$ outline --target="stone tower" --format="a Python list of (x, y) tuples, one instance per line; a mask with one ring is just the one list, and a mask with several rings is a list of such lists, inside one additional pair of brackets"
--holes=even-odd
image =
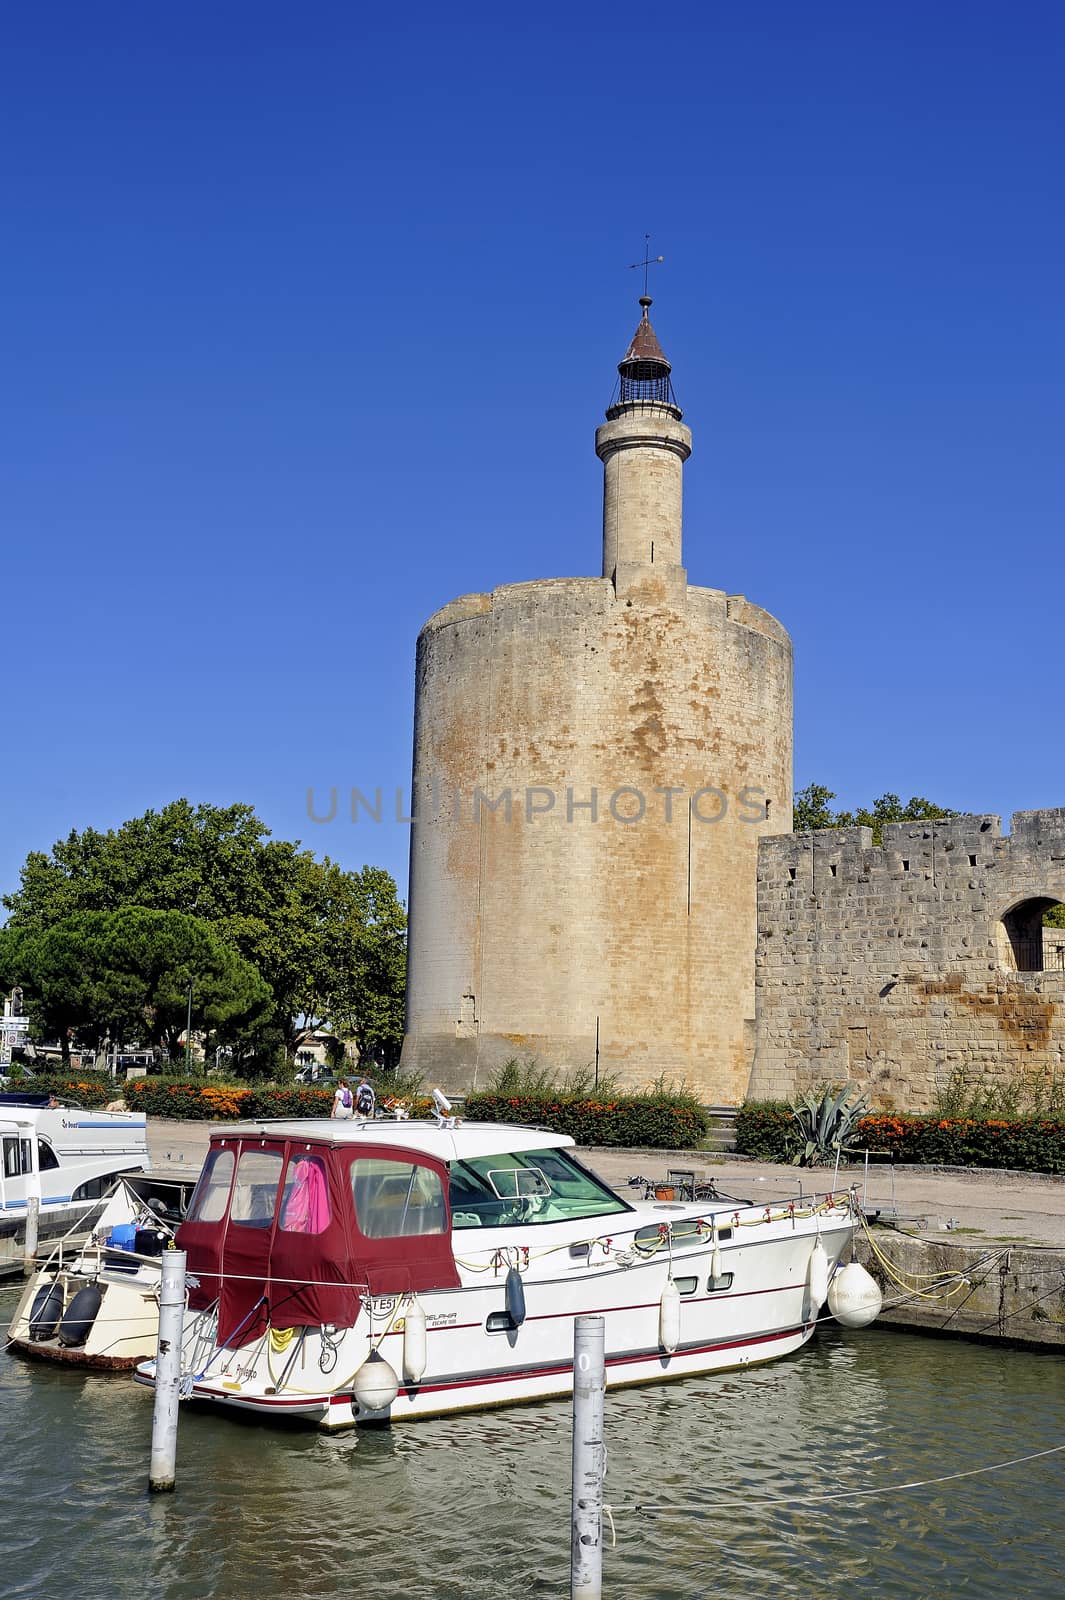
[(604, 464), (603, 576), (525, 582), (454, 600), (426, 622), (417, 646), (407, 1023), (402, 1064), (453, 1090), (476, 1086), (509, 1056), (562, 1066), (598, 1065), (637, 1087), (656, 1076), (684, 1077), (710, 1102), (737, 1103), (746, 1090), (753, 1049), (757, 853), (760, 836), (790, 830), (792, 794), (791, 646), (782, 625), (743, 597), (688, 584), (682, 555), (682, 476), (692, 446), (645, 298), (595, 450)]

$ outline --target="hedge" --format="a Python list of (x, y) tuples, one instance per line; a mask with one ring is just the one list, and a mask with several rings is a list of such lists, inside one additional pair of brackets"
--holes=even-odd
[(790, 1161), (800, 1147), (800, 1133), (789, 1104), (782, 1101), (753, 1101), (743, 1103), (735, 1118), (735, 1151), (759, 1160), (772, 1161)]
[[(284, 1086), (238, 1084), (157, 1076), (118, 1081), (93, 1073), (66, 1076), (54, 1074), (40, 1074), (9, 1087), (35, 1094), (55, 1094), (58, 1098), (89, 1108), (100, 1108), (112, 1100), (123, 1099), (129, 1108), (151, 1116), (183, 1120), (224, 1121), (228, 1120), (293, 1118), (329, 1116), (335, 1088), (318, 1089), (301, 1085)], [(428, 1097), (411, 1100), (412, 1116), (427, 1116), (432, 1105)]]
[(644, 1147), (691, 1150), (699, 1145), (709, 1130), (709, 1117), (699, 1105), (684, 1098), (673, 1100), (657, 1096), (621, 1096), (608, 1100), (554, 1096), (502, 1096), (489, 1093), (473, 1093), (466, 1098), (465, 1115), (473, 1121), (508, 1122), (538, 1125), (572, 1136), (578, 1143), (591, 1146)]
[[(981, 1119), (888, 1113), (875, 1113), (860, 1119), (851, 1142), (855, 1150), (887, 1153), (898, 1162), (1065, 1173), (1065, 1121), (1058, 1119)], [(790, 1161), (799, 1146), (798, 1129), (785, 1102), (749, 1102), (742, 1107), (736, 1118), (736, 1151), (759, 1159)]]
[[(684, 1097), (620, 1096), (612, 1099), (570, 1098), (555, 1095), (509, 1097), (477, 1092), (467, 1097), (463, 1115), (471, 1120), (539, 1125), (571, 1136), (584, 1145), (686, 1149), (697, 1148), (709, 1130), (709, 1118), (698, 1104)], [(29, 1093), (55, 1093), (59, 1098), (88, 1107), (100, 1107), (121, 1096), (130, 1108), (157, 1117), (185, 1120), (217, 1121), (328, 1116), (334, 1090), (295, 1085), (288, 1087), (235, 1085), (155, 1076), (118, 1083), (92, 1073), (73, 1076), (39, 1075), (23, 1085)], [(433, 1102), (427, 1097), (406, 1098), (414, 1118), (431, 1116)], [(379, 1096), (388, 1092), (386, 1085), (379, 1085)]]

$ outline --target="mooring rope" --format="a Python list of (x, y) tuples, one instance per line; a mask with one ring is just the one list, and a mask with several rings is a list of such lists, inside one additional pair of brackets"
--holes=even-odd
[[(906, 1492), (1008, 1469), (1065, 1452), (1065, 1443), (1019, 1457), (975, 1468), (925, 1479), (822, 1494), (773, 1497), (765, 1500), (741, 1502), (745, 1511), (772, 1508), (789, 1505), (817, 1506), (821, 1504)], [(705, 1504), (701, 1503), (675, 1506), (640, 1503), (624, 1507), (613, 1506), (615, 1513), (626, 1510), (661, 1515), (693, 1515), (705, 1513)]]

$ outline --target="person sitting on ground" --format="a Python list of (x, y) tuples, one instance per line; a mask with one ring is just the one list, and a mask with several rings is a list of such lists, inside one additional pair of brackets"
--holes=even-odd
[(358, 1084), (356, 1094), (356, 1109), (360, 1117), (373, 1118), (376, 1110), (376, 1099), (375, 1092), (369, 1080), (364, 1075)]
[(345, 1077), (341, 1077), (334, 1095), (331, 1118), (344, 1119), (350, 1119), (353, 1115), (354, 1105), (352, 1091)]

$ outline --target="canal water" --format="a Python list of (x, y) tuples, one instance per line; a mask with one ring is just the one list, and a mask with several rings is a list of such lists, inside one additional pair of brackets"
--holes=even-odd
[[(857, 1335), (829, 1329), (797, 1357), (740, 1373), (607, 1394), (608, 1498), (613, 1506), (618, 1544), (604, 1554), (604, 1600), (780, 1600), (851, 1600), (858, 1592), (886, 1600), (949, 1596), (1058, 1599), (1065, 1579), (1065, 1452), (999, 1471), (916, 1488), (904, 1486), (1065, 1445), (1065, 1361), (1056, 1353), (1030, 1354), (872, 1329)], [(569, 1595), (570, 1405), (560, 1402), (414, 1424), (404, 1430), (336, 1436), (279, 1431), (182, 1410), (176, 1494), (156, 1499), (145, 1494), (152, 1397), (122, 1376), (84, 1376), (0, 1355), (0, 1594), (37, 1600), (267, 1600), (363, 1600), (488, 1600)], [(830, 1501), (819, 1496), (872, 1487), (885, 1491), (871, 1498)], [(0, 1292), (0, 1320), (6, 1328), (16, 1295)]]

